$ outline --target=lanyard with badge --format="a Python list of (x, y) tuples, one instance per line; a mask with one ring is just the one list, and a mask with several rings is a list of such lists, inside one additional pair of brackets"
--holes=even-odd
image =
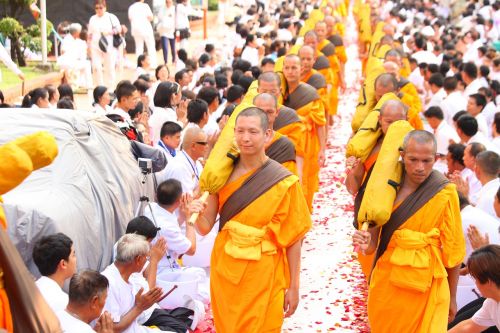
[(194, 166), (192, 162), (191, 164), (191, 160), (190, 157), (186, 154), (184, 150), (181, 152), (183, 153), (185, 157), (192, 169), (194, 173), (193, 177), (192, 175), (193, 180), (195, 176), (197, 180), (199, 180), (199, 176), (198, 171), (195, 164)]
[(173, 157), (177, 156), (176, 155), (176, 153), (175, 149), (171, 149), (164, 144), (160, 139), (157, 144), (161, 147)]

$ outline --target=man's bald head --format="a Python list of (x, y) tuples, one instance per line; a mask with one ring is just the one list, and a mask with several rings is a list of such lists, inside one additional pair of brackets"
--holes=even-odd
[(197, 142), (206, 142), (206, 135), (203, 130), (198, 127), (190, 127), (185, 131), (183, 139), (182, 146), (183, 150), (190, 151), (196, 143)]
[(249, 107), (239, 113), (236, 118), (235, 122), (236, 128), (238, 125), (238, 123), (240, 119), (247, 117), (254, 117), (259, 119), (259, 125), (263, 132), (267, 131), (269, 128), (269, 123), (268, 118), (265, 112), (261, 109), (257, 107)]
[(398, 64), (392, 61), (386, 61), (383, 66), (386, 72), (395, 75), (393, 76), (397, 76), (399, 73), (399, 71), (400, 69)]
[(253, 100), (253, 104), (258, 107), (258, 108), (263, 109), (260, 105), (264, 103), (271, 103), (276, 109), (277, 105), (277, 101), (276, 97), (270, 94), (266, 93), (263, 93), (256, 95)]
[(400, 53), (396, 50), (394, 49), (390, 49), (392, 50), (387, 51), (384, 57), (384, 60), (387, 61), (391, 61), (397, 63), (400, 67), (401, 63), (401, 57)]
[(267, 72), (260, 74), (258, 78), (258, 82), (259, 86), (262, 82), (270, 83), (274, 83), (279, 87), (281, 84), (281, 79), (279, 75), (277, 73), (273, 72)]
[(315, 53), (315, 52), (311, 46), (305, 45), (299, 49), (298, 54), (299, 57), (301, 62), (301, 72), (302, 76), (307, 75), (313, 68), (313, 66), (316, 60)]
[(313, 30), (309, 30), (311, 31), (306, 32), (304, 36), (304, 45), (308, 45), (312, 47), (313, 49), (317, 49), (317, 47), (319, 40), (318, 36)]
[(395, 32), (395, 31), (394, 27), (390, 24), (385, 24), (382, 30), (386, 35), (388, 35), (393, 36)]
[(302, 54), (312, 54), (310, 55), (314, 56), (315, 52), (313, 48), (311, 46), (307, 45), (304, 45), (299, 49), (298, 54), (299, 58), (300, 58)]
[(401, 120), (407, 120), (407, 113), (408, 107), (399, 100), (387, 100), (382, 106), (380, 111), (379, 122), (382, 131), (384, 135), (386, 134), (390, 125), (395, 122)]
[(256, 95), (253, 100), (253, 104), (258, 108), (264, 111), (268, 117), (269, 125), (271, 129), (278, 114), (278, 108), (277, 101), (276, 97), (270, 94), (266, 93)]
[(317, 35), (319, 40), (321, 41), (326, 38), (327, 30), (327, 26), (325, 22), (324, 21), (320, 21), (315, 24), (314, 32), (315, 31)]
[(437, 151), (437, 143), (435, 138), (433, 134), (427, 131), (423, 130), (413, 130), (406, 135), (404, 139), (402, 148), (403, 152), (408, 152), (408, 150), (412, 148), (412, 145), (423, 146), (427, 146), (432, 147), (433, 154), (435, 155)]
[(398, 89), (398, 82), (396, 78), (393, 74), (388, 73), (385, 73), (381, 74), (376, 78), (374, 86), (375, 90), (375, 96), (377, 102), (385, 93), (391, 92), (396, 93)]

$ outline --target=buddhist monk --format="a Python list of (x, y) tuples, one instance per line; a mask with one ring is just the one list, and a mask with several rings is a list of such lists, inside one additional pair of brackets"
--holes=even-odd
[(277, 162), (281, 164), (291, 172), (296, 175), (298, 175), (296, 160), (297, 158), (294, 144), (285, 136), (273, 129), (273, 125), (279, 111), (277, 105), (277, 100), (275, 96), (267, 93), (263, 93), (254, 97), (253, 102), (254, 105), (264, 111), (268, 117), (268, 120), (272, 135), (272, 139), (266, 144), (266, 155)]
[(214, 225), (218, 213), (220, 217), (220, 231), (215, 241), (211, 261), (211, 298), (216, 332), (221, 333), (246, 332), (244, 333), (280, 332), (284, 317), (292, 316), (298, 305), (301, 243), (302, 239), (311, 226), (310, 214), (302, 193), (298, 177), (292, 174), (281, 165), (265, 155), (265, 146), (272, 138), (266, 113), (252, 106), (238, 114), (235, 124), (235, 140), (240, 152), (240, 157), (226, 183), (219, 192), (209, 197), (206, 210), (202, 212), (196, 222), (198, 232), (203, 235), (208, 233)]
[[(296, 161), (299, 177), (301, 177), (303, 173), (303, 168), (304, 146), (306, 135), (305, 125), (300, 119), (296, 111), (283, 105), (278, 105), (278, 113), (273, 124), (273, 129), (283, 135), (287, 136), (294, 143), (297, 158)], [(280, 88), (281, 84), (281, 79), (279, 75), (273, 72), (268, 72), (260, 75), (258, 79), (258, 93), (268, 93), (274, 96), (279, 100), (281, 96)]]
[(335, 47), (335, 52), (343, 67), (347, 61), (347, 57), (342, 37), (336, 30), (337, 19), (332, 16), (327, 16), (323, 19), (327, 27), (327, 38)]
[(436, 158), (437, 145), (434, 136), (426, 131), (414, 130), (405, 137), (401, 154), (404, 167), (403, 181), (395, 200), (394, 209), (390, 219), (383, 227), (374, 227), (366, 231), (355, 231), (352, 242), (367, 253), (376, 253), (375, 264), (370, 281), (368, 303), (368, 316), (372, 333), (397, 332), (446, 332), (448, 322), (452, 320), (456, 313), (456, 291), (460, 265), (465, 255), (465, 243), (461, 223), (459, 202), (455, 185), (450, 183), (442, 174), (432, 168)]
[(328, 116), (329, 98), (327, 85), (326, 80), (322, 74), (313, 69), (313, 65), (316, 59), (314, 50), (310, 46), (304, 45), (299, 50), (298, 55), (300, 59), (301, 63), (301, 81), (306, 83), (310, 85), (315, 88), (320, 96), (324, 106), (325, 110), (325, 116)]
[[(346, 176), (345, 184), (348, 192), (355, 196), (355, 212), (354, 216), (357, 222), (357, 217), (364, 193), (367, 184), (376, 161), (386, 133), (390, 125), (395, 121), (407, 119), (407, 106), (401, 102), (396, 100), (389, 100), (382, 105), (379, 118), (379, 124), (382, 134), (373, 148), (365, 162), (352, 156), (347, 159)], [(359, 254), (358, 259), (361, 265), (363, 272), (368, 281), (370, 275), (374, 256)]]
[(320, 167), (324, 165), (325, 157), (326, 135), (325, 126), (326, 122), (323, 105), (319, 95), (313, 87), (300, 81), (301, 64), (298, 56), (293, 54), (285, 56), (283, 68), (283, 73), (287, 82), (287, 90), (284, 105), (296, 110), (302, 121), (306, 127), (306, 137), (304, 145), (304, 162), (302, 182), (308, 205), (312, 210), (312, 204), (314, 193), (318, 190), (319, 180), (318, 176)]

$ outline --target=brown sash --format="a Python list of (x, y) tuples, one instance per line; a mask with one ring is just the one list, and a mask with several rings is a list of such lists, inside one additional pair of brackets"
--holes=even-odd
[(268, 157), (281, 164), (291, 161), (296, 161), (296, 153), (294, 145), (289, 138), (285, 136), (281, 136), (281, 137), (272, 143), (266, 150), (266, 154)]
[(273, 129), (276, 131), (290, 124), (300, 122), (300, 119), (295, 110), (285, 106), (282, 106), (279, 110), (278, 114), (273, 125)]
[(429, 177), (418, 187), (416, 191), (409, 195), (400, 205), (397, 209), (393, 211), (389, 220), (382, 228), (379, 244), (374, 262), (374, 266), (379, 258), (383, 255), (386, 250), (392, 236), (394, 232), (439, 192), (450, 182), (444, 175), (434, 169)]
[(410, 81), (404, 78), (401, 78), (399, 82), (398, 81), (398, 85), (399, 89), (403, 88), (406, 84), (407, 85)]
[(262, 167), (257, 170), (243, 182), (240, 188), (231, 194), (220, 210), (220, 218), (219, 231), (223, 229), (225, 223), (240, 212), (255, 200), (279, 182), (287, 177), (293, 174), (277, 162), (269, 158)]
[(9, 299), (11, 311), (13, 318), (14, 332), (33, 332), (56, 333), (62, 332), (58, 319), (41, 294), (36, 286), (33, 278), (27, 269), (19, 253), (7, 234), (1, 227), (0, 230), (0, 267), (3, 271), (4, 287)]
[(288, 97), (284, 103), (288, 107), (297, 110), (311, 102), (320, 98), (315, 88), (305, 83), (300, 83), (298, 87), (292, 93), (288, 95)]
[(338, 47), (343, 45), (343, 41), (341, 36), (336, 34), (335, 34), (331, 36), (327, 39), (335, 46)]
[(320, 73), (316, 73), (312, 75), (306, 83), (312, 86), (317, 89), (321, 89), (326, 87), (326, 81), (323, 75), (319, 74)]
[(330, 67), (330, 61), (324, 56), (322, 55), (318, 57), (313, 66), (313, 69), (318, 70), (325, 69), (329, 69)]
[(335, 46), (331, 43), (329, 43), (325, 45), (321, 51), (327, 57), (335, 54)]

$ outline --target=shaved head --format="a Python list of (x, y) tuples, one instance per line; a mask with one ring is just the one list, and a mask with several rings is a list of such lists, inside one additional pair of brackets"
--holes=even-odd
[(238, 120), (245, 117), (255, 117), (259, 119), (260, 128), (265, 132), (265, 131), (269, 129), (269, 123), (267, 114), (261, 109), (257, 107), (250, 107), (242, 111), (237, 115), (235, 123), (236, 125), (238, 124)]
[(399, 72), (400, 69), (398, 64), (392, 61), (386, 61), (383, 66), (386, 72), (392, 74), (396, 76)]
[(261, 82), (274, 83), (276, 83), (278, 87), (279, 85), (280, 87), (281, 81), (280, 77), (277, 73), (273, 72), (266, 72), (259, 75), (258, 80), (259, 86)]
[(423, 130), (414, 130), (409, 132), (404, 139), (403, 146), (403, 152), (407, 152), (411, 145), (416, 144), (419, 146), (431, 146), (435, 155), (437, 151), (437, 143), (435, 138), (433, 134), (427, 131)]
[(477, 155), (476, 160), (476, 167), (480, 169), (482, 173), (488, 176), (496, 178), (498, 174), (500, 167), (500, 158), (498, 154), (492, 151), (483, 151)]
[(397, 92), (398, 88), (398, 82), (396, 76), (392, 74), (388, 73), (384, 73), (382, 74), (381, 74), (376, 78), (374, 86), (375, 90), (375, 98), (377, 102), (385, 93), (392, 92)]
[(257, 95), (256, 95), (253, 100), (253, 104), (260, 108), (262, 107), (258, 106), (262, 103), (272, 103), (276, 109), (277, 105), (277, 101), (276, 97), (268, 93), (262, 93)]

